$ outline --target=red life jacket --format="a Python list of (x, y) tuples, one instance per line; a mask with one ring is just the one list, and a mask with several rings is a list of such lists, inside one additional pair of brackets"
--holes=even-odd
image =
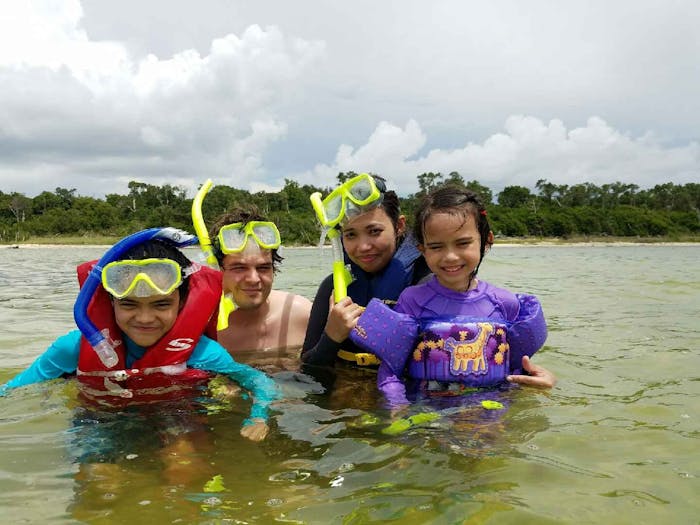
[[(189, 289), (186, 301), (170, 331), (166, 334), (127, 369), (125, 361), (126, 351), (123, 335), (116, 323), (110, 295), (99, 285), (88, 307), (88, 315), (92, 322), (113, 345), (118, 357), (118, 364), (108, 370), (84, 336), (81, 340), (77, 373), (81, 388), (81, 397), (101, 405), (118, 406), (180, 398), (205, 383), (211, 376), (208, 372), (187, 367), (187, 362), (201, 336), (210, 324), (210, 319), (217, 309), (222, 289), (222, 276), (220, 272), (201, 266), (189, 278)], [(78, 278), (81, 288), (96, 260), (77, 266)]]

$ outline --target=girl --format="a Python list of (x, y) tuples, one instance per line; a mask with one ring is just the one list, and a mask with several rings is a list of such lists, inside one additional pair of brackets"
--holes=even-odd
[[(303, 363), (318, 365), (334, 365), (337, 360), (362, 366), (379, 364), (374, 356), (366, 353), (352, 343), (347, 337), (364, 308), (373, 297), (393, 303), (405, 287), (417, 282), (430, 273), (412, 238), (405, 236), (406, 220), (400, 212), (398, 197), (394, 191), (387, 191), (384, 180), (380, 177), (363, 174), (347, 181), (333, 192), (339, 194), (339, 207), (333, 214), (342, 216), (336, 227), (340, 229), (346, 261), (350, 264), (353, 280), (347, 289), (347, 297), (334, 304), (333, 297), (333, 275), (327, 276), (318, 288), (312, 307), (301, 356)], [(368, 198), (359, 205), (353, 202), (353, 192), (368, 184), (372, 187), (368, 194), (376, 194), (375, 199)]]
[[(425, 380), (432, 389), (457, 384), (472, 386), (491, 386), (505, 381), (549, 387), (555, 383), (554, 376), (543, 368), (532, 365), (528, 357), (542, 346), (546, 338), (546, 327), (539, 302), (534, 296), (518, 295), (477, 279), (478, 270), (485, 254), (493, 243), (493, 234), (489, 225), (485, 208), (474, 193), (461, 187), (443, 186), (426, 196), (417, 210), (414, 231), (418, 246), (434, 276), (423, 284), (410, 287), (402, 292), (393, 311), (378, 303), (372, 301), (351, 332), (351, 339), (360, 346), (377, 354), (383, 362), (379, 370), (378, 385), (393, 405), (406, 404), (405, 389), (400, 378), (406, 373), (411, 378)], [(519, 375), (521, 367), (530, 375)]]

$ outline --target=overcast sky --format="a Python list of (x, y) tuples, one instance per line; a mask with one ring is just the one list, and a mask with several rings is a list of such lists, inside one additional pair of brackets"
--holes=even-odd
[(418, 173), (458, 171), (467, 180), (477, 179), (496, 193), (509, 184), (533, 187), (541, 177), (557, 184), (628, 182), (647, 188), (662, 182), (700, 182), (700, 2), (693, 0), (542, 1), (394, 0), (310, 1), (168, 0), (0, 0), (0, 191), (31, 196), (60, 187), (77, 190), (77, 194), (101, 197), (108, 193), (128, 193), (128, 181), (184, 186), (190, 196), (204, 179), (252, 191), (280, 189), (285, 178), (321, 186), (333, 185), (338, 171), (369, 171), (383, 175), (400, 194), (416, 192)]

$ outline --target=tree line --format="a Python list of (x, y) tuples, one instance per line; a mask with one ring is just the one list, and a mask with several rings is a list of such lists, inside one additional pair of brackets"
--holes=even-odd
[[(478, 193), (486, 205), (494, 234), (508, 237), (554, 237), (567, 238), (577, 236), (651, 237), (656, 236), (678, 238), (700, 234), (700, 183), (677, 185), (669, 182), (641, 190), (638, 185), (616, 182), (599, 186), (588, 182), (571, 185), (558, 185), (541, 178), (533, 190), (519, 185), (507, 186), (494, 197), (492, 190), (475, 180), (467, 181), (457, 172), (446, 174), (427, 172), (417, 176), (419, 191), (401, 198), (402, 210), (410, 221), (421, 197), (433, 188), (447, 184), (461, 185)], [(36, 237), (100, 236), (121, 237), (142, 229), (168, 225), (191, 231), (191, 200), (183, 188), (167, 184), (159, 186), (131, 180), (127, 194), (109, 194), (102, 199), (77, 195), (75, 189), (56, 188), (54, 192), (44, 191), (32, 199), (21, 193), (0, 193), (0, 243), (23, 242)], [(278, 224), (284, 243), (288, 245), (315, 245), (319, 238), (319, 229), (308, 197), (318, 190), (325, 196), (333, 188), (303, 185), (286, 178), (284, 187), (278, 192), (251, 192), (223, 185), (215, 186), (205, 198), (203, 213), (206, 223), (210, 225), (217, 216), (236, 207), (253, 206)], [(342, 182), (357, 174), (353, 172), (340, 172), (336, 182)]]

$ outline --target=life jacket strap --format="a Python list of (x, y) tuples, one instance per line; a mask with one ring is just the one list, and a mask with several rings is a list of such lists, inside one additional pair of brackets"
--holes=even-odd
[(338, 357), (346, 361), (352, 362), (360, 366), (373, 366), (381, 364), (381, 362), (374, 354), (368, 353), (356, 353), (340, 349), (337, 353)]

